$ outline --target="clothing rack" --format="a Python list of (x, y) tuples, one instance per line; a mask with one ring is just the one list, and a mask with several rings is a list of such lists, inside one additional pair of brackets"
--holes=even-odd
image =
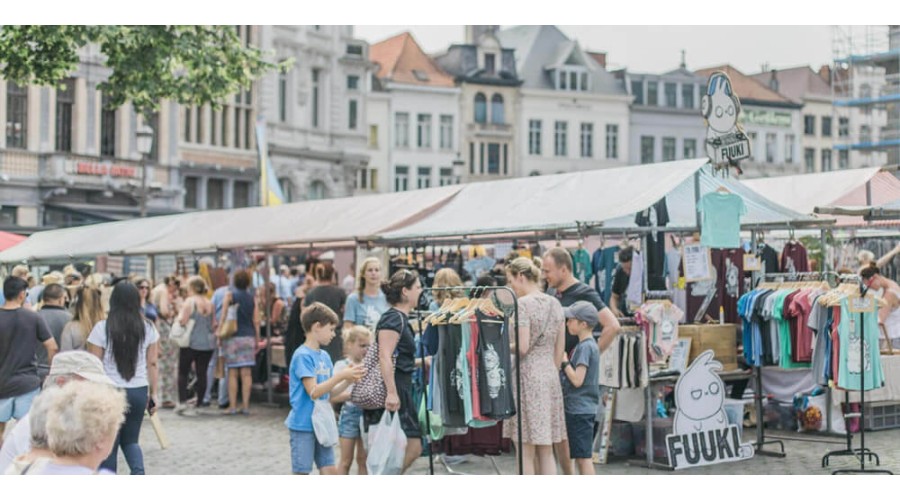
[(645, 291), (644, 296), (645, 301), (648, 300), (654, 300), (665, 299), (672, 300), (674, 297), (674, 291), (664, 290), (655, 290), (651, 291)]
[[(423, 288), (422, 292), (447, 291), (459, 291), (466, 292), (469, 296), (473, 292), (479, 296), (488, 291), (507, 291), (513, 299), (513, 304), (511, 310), (501, 307), (511, 323), (515, 316), (515, 334), (516, 400), (517, 437), (516, 451), (519, 475), (524, 475), (523, 462), (522, 437), (521, 384), (521, 367), (519, 351), (519, 314), (518, 299), (512, 288), (505, 286), (458, 286), (456, 287), (435, 287)], [(429, 447), (429, 474), (434, 476), (434, 455), (431, 449), (430, 422), (429, 412), (425, 411), (426, 430), (424, 429), (425, 439)], [(417, 318), (419, 329), (419, 335), (423, 334), (421, 310)], [(427, 402), (428, 392), (428, 383), (423, 385), (423, 398)], [(423, 371), (425, 370), (425, 350), (421, 349), (421, 360)], [(442, 459), (449, 472), (454, 473)], [(493, 460), (495, 470), (497, 470), (496, 464)]]
[[(860, 414), (846, 414), (845, 417), (859, 417), (860, 447), (855, 450), (851, 448), (852, 436), (847, 425), (848, 449), (835, 452), (827, 453), (823, 458), (823, 467), (827, 466), (830, 456), (855, 456), (859, 463), (859, 469), (842, 469), (834, 471), (832, 475), (843, 474), (881, 474), (894, 475), (891, 471), (884, 469), (866, 469), (866, 457), (870, 462), (874, 458), (876, 462), (876, 466), (880, 466), (880, 457), (865, 446), (865, 351), (864, 347), (865, 341), (865, 323), (863, 317), (863, 313), (859, 312), (860, 330)], [(862, 281), (860, 275), (840, 275), (839, 277), (842, 282), (856, 281), (859, 285), (859, 293), (861, 298), (865, 298), (869, 289)], [(845, 391), (846, 397), (849, 402), (849, 391)]]

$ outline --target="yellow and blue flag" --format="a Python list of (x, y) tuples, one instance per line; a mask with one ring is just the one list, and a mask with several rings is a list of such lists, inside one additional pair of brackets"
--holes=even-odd
[(267, 152), (267, 143), (265, 134), (266, 128), (265, 120), (259, 120), (256, 125), (256, 131), (257, 145), (259, 157), (261, 198), (260, 199), (260, 206), (276, 206), (284, 203), (285, 199)]

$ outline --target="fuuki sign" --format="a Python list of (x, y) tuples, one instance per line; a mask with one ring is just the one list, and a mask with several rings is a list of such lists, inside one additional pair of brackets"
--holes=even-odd
[(724, 402), (724, 384), (716, 372), (722, 369), (722, 365), (713, 359), (715, 351), (707, 350), (700, 354), (681, 376), (676, 384), (675, 393), (677, 412), (674, 418), (673, 433), (666, 437), (667, 448), (670, 465), (675, 469), (682, 469), (719, 463), (745, 460), (754, 457), (753, 445), (741, 443), (737, 426), (729, 423), (723, 408)]
[(711, 74), (708, 82), (706, 94), (702, 96), (701, 103), (702, 112), (707, 124), (706, 152), (712, 163), (718, 167), (738, 166), (737, 161), (751, 157), (749, 140), (738, 122), (741, 106), (738, 96), (734, 93), (731, 82), (727, 74), (718, 71)]
[(104, 176), (108, 175), (111, 177), (121, 177), (138, 178), (138, 171), (135, 167), (127, 166), (113, 165), (101, 163), (87, 162), (77, 162), (75, 165), (75, 173), (81, 175)]

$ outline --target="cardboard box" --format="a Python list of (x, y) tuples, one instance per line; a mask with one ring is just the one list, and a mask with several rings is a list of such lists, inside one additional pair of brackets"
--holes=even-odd
[(709, 325), (679, 325), (678, 334), (680, 338), (692, 338), (689, 360), (689, 364), (704, 351), (711, 349), (715, 352), (715, 359), (722, 363), (724, 372), (738, 370), (737, 359), (737, 326), (733, 324), (713, 324)]

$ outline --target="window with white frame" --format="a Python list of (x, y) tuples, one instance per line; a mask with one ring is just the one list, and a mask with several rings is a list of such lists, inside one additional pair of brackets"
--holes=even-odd
[(567, 122), (561, 121), (555, 121), (555, 129), (554, 144), (555, 142), (554, 152), (555, 156), (562, 157), (567, 156)]
[(496, 143), (488, 144), (487, 156), (487, 160), (488, 174), (496, 175), (500, 173), (500, 144)]
[(686, 109), (692, 109), (695, 107), (694, 100), (694, 93), (695, 85), (691, 83), (682, 83), (681, 89), (682, 91), (682, 107)]
[(394, 177), (394, 191), (396, 192), (407, 191), (409, 187), (409, 166), (395, 166)]
[(606, 124), (606, 159), (618, 159), (618, 125), (614, 124)]
[(474, 100), (474, 114), (475, 122), (483, 124), (487, 122), (487, 101), (486, 96), (480, 92), (475, 95)]
[(676, 158), (676, 139), (673, 137), (664, 137), (662, 140), (662, 161), (674, 161)]
[(806, 173), (813, 173), (816, 171), (815, 166), (815, 148), (804, 148), (804, 167)]
[(658, 106), (658, 82), (654, 81), (647, 81), (647, 106)]
[(832, 165), (832, 151), (829, 149), (824, 149), (821, 151), (822, 169), (823, 172), (828, 172), (833, 170)]
[(505, 124), (504, 102), (503, 97), (499, 94), (493, 94), (491, 101), (491, 123), (496, 124)]
[(849, 168), (849, 150), (839, 150), (839, 169), (845, 169)]
[(642, 136), (640, 140), (641, 162), (643, 164), (655, 163), (655, 138), (652, 136)]
[(589, 158), (593, 157), (593, 123), (582, 123), (581, 126), (580, 146), (581, 146), (581, 158)]
[(431, 174), (432, 170), (431, 167), (425, 166), (421, 166), (417, 168), (417, 189), (426, 189), (431, 187)]
[(542, 124), (542, 120), (529, 120), (529, 155), (541, 156), (541, 146)]
[(409, 113), (395, 113), (395, 147), (408, 148), (409, 146)]
[(666, 107), (674, 108), (677, 107), (677, 83), (668, 82), (664, 84), (665, 102)]
[(453, 176), (453, 169), (450, 167), (441, 167), (439, 171), (439, 185), (441, 187), (455, 184)]
[(777, 144), (777, 135), (774, 133), (767, 133), (765, 147), (766, 145), (766, 163), (775, 163)]
[(588, 91), (590, 85), (590, 76), (585, 68), (568, 68), (559, 69), (554, 72), (556, 87), (557, 90)]
[(695, 159), (697, 154), (697, 143), (696, 139), (687, 139), (687, 138), (683, 140), (683, 159)]
[(440, 115), (440, 148), (446, 150), (453, 150), (453, 115)]
[(28, 101), (28, 90), (27, 86), (21, 86), (9, 80), (6, 84), (6, 102), (7, 106), (6, 111), (7, 115), (6, 124), (6, 147), (11, 148), (25, 149), (27, 145)]
[(351, 130), (356, 130), (358, 125), (358, 101), (355, 99), (350, 99), (348, 105), (349, 106), (348, 113), (348, 128)]
[(785, 151), (784, 162), (789, 164), (794, 163), (794, 152), (795, 144), (796, 140), (794, 134), (787, 134), (785, 137)]
[(432, 129), (431, 125), (432, 115), (428, 114), (417, 114), (417, 146), (420, 148), (430, 149), (432, 144), (431, 137)]

